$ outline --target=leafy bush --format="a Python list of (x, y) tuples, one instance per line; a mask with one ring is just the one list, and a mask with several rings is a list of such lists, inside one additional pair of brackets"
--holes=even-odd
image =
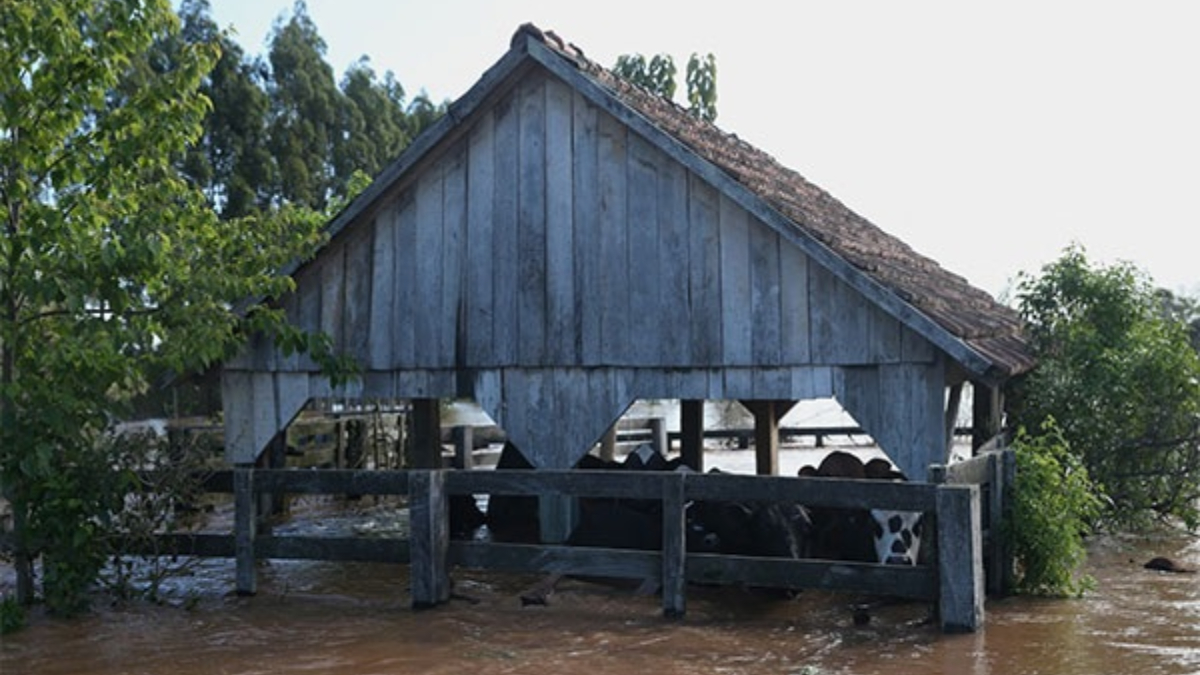
[(1052, 417), (1070, 447), (1110, 498), (1106, 515), (1121, 526), (1143, 526), (1148, 516), (1181, 518), (1192, 529), (1200, 525), (1197, 501), (1200, 496), (1200, 357), (1191, 344), (1189, 326), (1174, 313), (1164, 310), (1164, 301), (1139, 271), (1128, 265), (1092, 266), (1081, 248), (1072, 247), (1058, 260), (1044, 267), (1040, 278), (1026, 277), (1019, 283), (1017, 300), (1040, 365), (1012, 388), (1010, 399), (1015, 425), (1035, 430)]
[(1101, 511), (1103, 502), (1084, 465), (1073, 452), (1051, 417), (1044, 423), (1038, 435), (1031, 435), (1021, 428), (1014, 443), (1017, 465), (1017, 478), (1013, 496), (1014, 506), (1006, 530), (1014, 546), (1017, 563), (1017, 593), (1050, 596), (1077, 596), (1092, 587), (1094, 581), (1079, 570), (1086, 558), (1084, 537)]
[(17, 631), (24, 627), (25, 623), (25, 615), (24, 608), (17, 602), (15, 597), (4, 597), (0, 602), (0, 635), (6, 635)]

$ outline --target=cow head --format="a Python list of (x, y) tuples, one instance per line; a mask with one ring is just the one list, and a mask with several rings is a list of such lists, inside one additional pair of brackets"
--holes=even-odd
[(906, 565), (917, 565), (920, 548), (924, 514), (919, 512), (892, 511), (872, 509), (870, 513), (874, 532), (875, 548), (878, 562), (885, 564)]

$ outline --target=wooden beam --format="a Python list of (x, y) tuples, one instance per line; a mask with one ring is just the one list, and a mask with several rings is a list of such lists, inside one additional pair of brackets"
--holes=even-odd
[(680, 437), (681, 455), (683, 463), (695, 471), (700, 473), (704, 471), (703, 451), (704, 435), (704, 400), (688, 399), (681, 401), (680, 418), (681, 439)]
[(412, 422), (411, 455), (408, 459), (408, 467), (415, 469), (442, 469), (440, 430), (440, 401), (435, 398), (412, 399), (412, 409), (411, 416)]

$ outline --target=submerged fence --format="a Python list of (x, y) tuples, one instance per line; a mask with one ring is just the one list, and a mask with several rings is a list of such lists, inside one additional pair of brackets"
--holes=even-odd
[[(895, 596), (933, 602), (943, 631), (975, 631), (983, 620), (985, 534), (995, 542), (1002, 505), (985, 507), (980, 494), (1003, 496), (1007, 489), (996, 486), (998, 460), (984, 459), (984, 469), (950, 469), (943, 484), (721, 474), (587, 471), (507, 471), (424, 470), (420, 471), (264, 470), (241, 467), (208, 476), (205, 490), (234, 494), (235, 522), (232, 534), (161, 534), (153, 550), (188, 555), (237, 558), (237, 591), (256, 592), (255, 560), (267, 558), (409, 563), (413, 606), (433, 606), (448, 599), (450, 568), (588, 575), (652, 580), (661, 584), (663, 614), (680, 617), (686, 610), (686, 583), (739, 584), (794, 589), (823, 589)], [(685, 540), (685, 505), (692, 500), (792, 502), (813, 506), (925, 512), (928, 528), (924, 540), (935, 549), (929, 565), (891, 566), (830, 560), (765, 558), (687, 552)], [(663, 549), (654, 551), (450, 540), (449, 496), (474, 494), (613, 498), (661, 501)], [(265, 494), (406, 495), (410, 527), (409, 538), (275, 536), (257, 531), (257, 508)], [(994, 561), (989, 551), (990, 571), (999, 575), (1005, 563)]]

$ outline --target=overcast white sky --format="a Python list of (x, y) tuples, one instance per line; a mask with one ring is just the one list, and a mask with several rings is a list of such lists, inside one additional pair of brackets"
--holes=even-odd
[[(770, 2), (755, 0), (713, 4), (690, 1), (440, 0), (308, 0), (308, 9), (328, 47), (327, 58), (338, 75), (365, 53), (379, 74), (391, 69), (411, 95), (424, 88), (436, 101), (460, 97), (507, 49), (516, 26), (529, 20), (579, 45), (591, 59), (610, 66), (622, 53), (670, 53), (681, 67), (692, 52), (714, 52), (718, 66), (718, 124), (775, 156), (879, 226), (992, 294), (1001, 294), (1019, 271), (1036, 272), (1072, 242), (1080, 242), (1097, 261), (1130, 260), (1162, 287), (1200, 296), (1200, 3), (1184, 1), (1107, 2), (1008, 0), (1002, 3), (907, 1)], [(234, 28), (248, 54), (264, 54), (273, 20), (291, 9), (291, 0), (210, 0), (217, 23)]]

